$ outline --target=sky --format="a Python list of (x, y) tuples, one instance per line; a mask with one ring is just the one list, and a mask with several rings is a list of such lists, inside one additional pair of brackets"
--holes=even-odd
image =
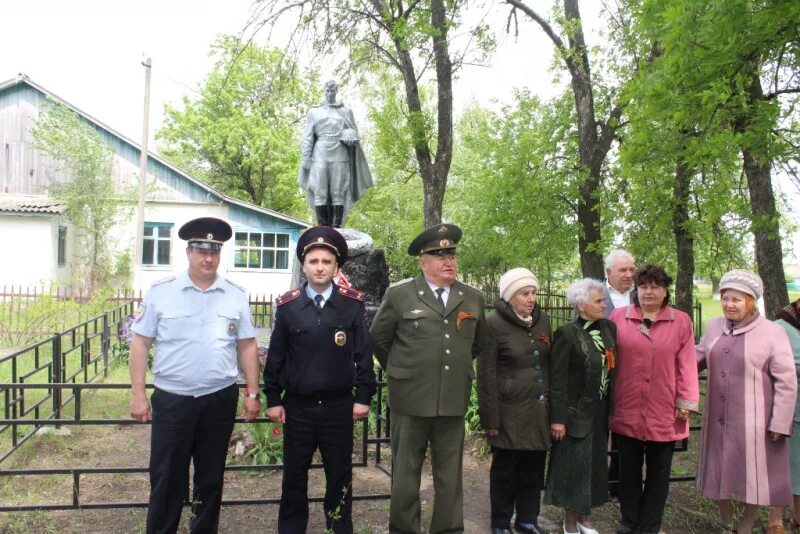
[[(26, 73), (32, 80), (91, 116), (138, 143), (142, 140), (144, 77), (143, 58), (150, 57), (152, 61), (149, 149), (155, 149), (154, 134), (162, 124), (165, 104), (179, 105), (184, 95), (193, 95), (213, 66), (209, 53), (210, 44), (221, 34), (240, 34), (246, 25), (253, 5), (251, 0), (139, 0), (135, 2), (100, 0), (4, 0), (2, 4), (2, 27), (0, 41), (0, 81), (11, 79), (19, 73)], [(551, 44), (542, 31), (521, 15), (519, 37), (503, 33), (508, 10), (490, 3), (477, 16), (487, 20), (498, 33), (499, 46), (491, 61), (491, 67), (465, 67), (454, 86), (456, 113), (473, 100), (485, 105), (510, 99), (512, 88), (526, 88), (543, 98), (555, 96), (566, 79), (553, 81), (557, 75), (549, 70), (553, 57)], [(584, 0), (580, 3), (589, 46), (597, 44), (595, 29), (599, 26), (600, 0)], [(778, 178), (778, 186), (791, 194), (799, 207), (800, 197), (785, 179)], [(793, 240), (800, 244), (800, 232)], [(552, 2), (536, 2), (549, 7)], [(322, 72), (323, 79), (333, 73)]]
[[(141, 0), (134, 2), (99, 0), (59, 0), (13, 1), (5, 0), (2, 10), (3, 29), (0, 33), (0, 80), (4, 81), (22, 73), (63, 99), (138, 143), (142, 138), (144, 79), (143, 58), (152, 57), (150, 124), (150, 149), (154, 133), (162, 124), (164, 104), (178, 105), (184, 95), (193, 95), (213, 66), (208, 49), (219, 34), (240, 34), (251, 14), (252, 0)], [(523, 21), (529, 27), (517, 38), (501, 33), (498, 53), (493, 58), (491, 68), (467, 67), (460, 75), (455, 91), (457, 108), (473, 100), (484, 102), (510, 96), (512, 87), (530, 87), (543, 97), (553, 96), (557, 91), (547, 70), (552, 60), (552, 48), (542, 32)], [(497, 7), (485, 9), (481, 16), (489, 16), (495, 28), (503, 29), (507, 10)], [(585, 9), (596, 14), (598, 0), (590, 0)]]

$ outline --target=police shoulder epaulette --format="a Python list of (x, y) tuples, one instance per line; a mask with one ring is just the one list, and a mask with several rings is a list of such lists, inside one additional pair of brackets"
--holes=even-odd
[(339, 287), (338, 290), (339, 294), (352, 299), (359, 301), (363, 301), (366, 293), (351, 288)]
[(301, 289), (297, 288), (283, 294), (276, 299), (276, 305), (280, 306), (298, 298), (301, 294)]
[(388, 287), (395, 287), (412, 281), (415, 279), (412, 277), (408, 277), (410, 278), (403, 279), (393, 283)]
[(176, 277), (175, 275), (171, 275), (156, 281), (151, 284), (151, 288), (156, 286), (167, 282), (175, 281)]
[(228, 278), (225, 278), (225, 279), (229, 284), (246, 293), (248, 291), (244, 287), (236, 283)]

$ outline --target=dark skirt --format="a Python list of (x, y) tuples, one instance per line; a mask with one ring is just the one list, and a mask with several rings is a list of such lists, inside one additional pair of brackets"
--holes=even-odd
[[(592, 508), (608, 502), (608, 431), (606, 417), (596, 417), (592, 431), (583, 438), (575, 438), (567, 435), (561, 442), (552, 441), (544, 499), (545, 504), (561, 507), (582, 514), (589, 514)], [(600, 414), (605, 412), (599, 409)]]

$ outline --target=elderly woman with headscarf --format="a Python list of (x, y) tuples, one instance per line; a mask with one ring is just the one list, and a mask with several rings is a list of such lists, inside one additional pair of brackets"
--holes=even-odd
[(491, 529), (493, 534), (511, 534), (511, 519), (516, 507), (515, 529), (519, 532), (534, 534), (543, 533), (538, 524), (541, 491), (543, 486), (546, 454), (550, 442), (547, 412), (548, 388), (548, 365), (550, 350), (550, 318), (536, 303), (539, 282), (532, 272), (523, 268), (514, 268), (502, 275), (499, 282), (499, 296), (494, 303), (495, 310), (487, 316), (487, 335), (483, 349), (478, 359), (477, 387), (481, 422), (492, 448), (492, 461), (490, 472)]
[(614, 323), (605, 319), (605, 286), (599, 281), (587, 278), (574, 283), (567, 290), (567, 300), (576, 307), (578, 314), (572, 321), (559, 328), (554, 335), (550, 361), (550, 428), (553, 441), (545, 491), (544, 503), (564, 508), (564, 533), (598, 534), (592, 526), (591, 509), (608, 502), (608, 471), (607, 456), (609, 404), (612, 393), (612, 377), (615, 364), (615, 345), (616, 329)]
[[(642, 534), (657, 534), (660, 530), (668, 491), (674, 443), (689, 436), (688, 416), (690, 411), (699, 411), (699, 387), (694, 336), (691, 319), (687, 314), (669, 306), (669, 290), (672, 280), (662, 267), (649, 264), (636, 270), (634, 277), (633, 305), (614, 310), (609, 319), (616, 324), (618, 357), (614, 389), (614, 404), (609, 426), (615, 437), (619, 453), (619, 496), (621, 519), (616, 534), (628, 534), (637, 530)], [(643, 486), (642, 469), (645, 463), (647, 475)]]
[[(797, 384), (794, 361), (786, 332), (778, 325), (767, 320), (757, 312), (756, 302), (762, 294), (762, 281), (757, 274), (744, 270), (732, 270), (724, 275), (720, 282), (720, 292), (724, 316), (711, 319), (697, 347), (699, 367), (708, 369), (706, 402), (697, 475), (697, 487), (701, 494), (717, 502), (726, 530), (746, 534), (751, 533), (758, 506), (770, 506), (767, 533), (783, 533), (781, 507), (792, 504), (789, 465), (789, 450), (787, 436), (791, 435), (796, 400)], [(743, 504), (744, 512), (737, 526), (732, 525), (735, 499)]]
[[(797, 376), (800, 377), (800, 299), (797, 299), (776, 313), (776, 324), (780, 325), (787, 333), (794, 358)], [(790, 465), (793, 502), (793, 514), (791, 520), (792, 532), (800, 532), (800, 435), (794, 433), (790, 439)], [(794, 422), (800, 422), (800, 396), (795, 406), (794, 417)]]

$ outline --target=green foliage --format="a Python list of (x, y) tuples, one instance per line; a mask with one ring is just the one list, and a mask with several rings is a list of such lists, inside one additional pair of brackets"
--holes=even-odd
[(115, 183), (112, 178), (114, 153), (98, 132), (75, 113), (55, 101), (49, 101), (47, 106), (41, 110), (31, 131), (36, 148), (53, 158), (71, 175), (71, 180), (52, 185), (48, 193), (67, 206), (66, 217), (78, 232), (75, 262), (77, 277), (85, 276), (87, 287), (93, 292), (109, 283), (112, 273), (110, 230), (116, 222), (122, 219), (132, 206), (134, 190)]
[(114, 262), (114, 269), (113, 273), (114, 277), (123, 280), (129, 280), (132, 274), (132, 265), (131, 250), (122, 250), (115, 255)]
[(739, 152), (746, 147), (764, 158), (786, 158), (787, 139), (796, 138), (796, 128), (775, 129), (793, 115), (794, 104), (782, 108), (777, 97), (755, 102), (752, 98), (753, 73), (770, 73), (776, 92), (794, 77), (788, 73), (797, 66), (796, 47), (786, 47), (787, 29), (800, 24), (800, 11), (795, 1), (772, 0), (755, 4), (742, 0), (720, 3), (685, 0), (668, 3), (634, 0), (624, 4), (632, 17), (631, 32), (622, 44), (638, 55), (652, 53), (652, 61), (642, 67), (625, 87), (627, 121), (621, 153), (621, 173), (615, 185), (616, 214), (626, 237), (626, 245), (640, 258), (674, 267), (672, 216), (678, 200), (673, 193), (677, 164), (685, 162), (691, 179), (685, 206), (690, 219), (682, 226), (694, 239), (696, 271), (713, 278), (733, 267), (752, 263), (746, 245), (757, 228), (778, 229), (777, 213), (754, 216)]
[(511, 267), (526, 266), (536, 273), (544, 287), (574, 275), (577, 239), (576, 202), (580, 178), (564, 161), (570, 161), (575, 149), (568, 99), (564, 98), (545, 104), (525, 91), (516, 93), (513, 103), (496, 113), (474, 106), (464, 113), (457, 129), (459, 137), (448, 196), (448, 213), (469, 237), (459, 248), (460, 270), (488, 294), (495, 294), (498, 277)]
[(211, 54), (217, 58), (214, 70), (209, 74), (196, 99), (184, 98), (181, 109), (167, 105), (165, 126), (156, 135), (163, 142), (162, 151), (166, 157), (213, 187), (233, 197), (304, 219), (309, 216), (304, 198), (297, 184), (297, 175), (299, 167), (299, 135), (307, 109), (319, 102), (320, 87), (316, 71), (301, 72), (299, 67), (279, 50), (260, 47), (231, 36), (222, 36), (211, 46)]
[(119, 303), (108, 300), (109, 294), (101, 291), (95, 294), (94, 298), (86, 300), (57, 299), (54, 295), (42, 294), (35, 299), (21, 298), (8, 299), (0, 302), (0, 347), (20, 348), (52, 336), (54, 332), (60, 332), (113, 308), (117, 307)]
[(422, 228), (423, 187), (414, 153), (411, 130), (405, 118), (408, 108), (401, 93), (399, 77), (384, 68), (376, 74), (372, 85), (363, 86), (364, 99), (368, 109), (368, 118), (372, 126), (365, 129), (371, 169), (377, 181), (356, 204), (348, 219), (348, 225), (372, 235), (376, 247), (384, 249), (391, 280), (398, 280), (416, 274), (419, 269), (416, 259), (407, 254), (408, 243)]
[(281, 463), (283, 458), (283, 443), (281, 433), (282, 425), (273, 423), (254, 423), (249, 426), (254, 440), (254, 446), (246, 452), (246, 457), (250, 459), (253, 465), (269, 465)]

